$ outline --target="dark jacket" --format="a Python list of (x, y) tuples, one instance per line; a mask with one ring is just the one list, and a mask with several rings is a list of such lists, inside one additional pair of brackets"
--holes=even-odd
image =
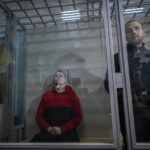
[[(137, 141), (142, 142), (149, 141), (150, 143), (150, 128), (149, 130), (150, 122), (150, 50), (146, 49), (144, 43), (142, 43), (142, 47), (138, 48), (133, 45), (129, 44), (127, 46), (128, 61), (129, 69), (130, 81), (132, 98), (134, 115), (135, 126), (136, 134)], [(119, 113), (121, 129), (124, 139), (125, 145), (126, 147), (126, 135), (125, 126), (124, 115), (123, 104), (122, 89), (117, 89), (118, 95)], [(115, 70), (116, 72), (120, 72), (119, 59), (119, 55), (118, 53), (114, 55), (115, 63)], [(105, 82), (104, 82), (106, 90), (109, 92), (108, 85), (108, 78), (106, 74)]]

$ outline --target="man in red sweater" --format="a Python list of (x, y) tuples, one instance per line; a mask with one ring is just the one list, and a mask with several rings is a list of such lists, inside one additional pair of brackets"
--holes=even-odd
[(55, 85), (52, 90), (45, 93), (44, 94), (41, 101), (37, 112), (36, 119), (38, 125), (41, 129), (41, 132), (35, 135), (31, 141), (32, 142), (79, 142), (80, 140), (77, 133), (76, 128), (81, 122), (82, 120), (82, 111), (80, 103), (80, 101), (77, 95), (69, 85), (66, 85), (66, 80), (65, 75), (62, 71), (58, 71), (55, 75), (54, 80)]

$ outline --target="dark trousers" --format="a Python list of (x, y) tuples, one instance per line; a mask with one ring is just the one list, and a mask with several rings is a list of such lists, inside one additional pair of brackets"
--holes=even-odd
[(32, 140), (30, 141), (33, 142), (80, 142), (80, 140), (76, 131), (77, 130), (71, 130), (73, 131), (69, 131), (64, 133), (60, 135), (52, 135), (50, 134), (46, 131), (42, 131), (34, 136)]
[(132, 109), (134, 110), (134, 114), (135, 126), (136, 138), (137, 142), (150, 142), (150, 108), (145, 107), (143, 108), (137, 108), (139, 107)]

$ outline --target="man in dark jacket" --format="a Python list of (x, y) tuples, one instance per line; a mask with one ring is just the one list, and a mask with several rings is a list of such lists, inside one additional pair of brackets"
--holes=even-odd
[[(150, 142), (150, 49), (149, 51), (146, 47), (145, 49), (145, 44), (142, 42), (145, 34), (143, 30), (143, 28), (140, 22), (136, 20), (131, 20), (126, 23), (125, 28), (127, 44), (128, 62), (129, 66), (129, 70), (131, 89), (132, 98), (134, 117), (136, 140), (138, 142)], [(123, 100), (122, 96), (118, 92), (119, 110), (119, 111), (121, 130), (124, 139), (125, 147), (126, 145), (126, 135), (124, 117), (123, 104)], [(118, 53), (116, 54), (115, 55), (115, 64), (116, 72), (120, 72), (119, 61), (119, 57)], [(107, 80), (107, 76), (105, 82), (105, 86), (107, 89)]]

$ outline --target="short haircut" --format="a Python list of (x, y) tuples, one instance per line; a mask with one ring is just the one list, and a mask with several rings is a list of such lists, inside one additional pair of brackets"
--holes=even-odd
[(58, 70), (55, 72), (55, 76), (57, 72), (62, 72), (64, 75), (65, 79), (67, 79), (67, 72), (64, 70)]
[(143, 28), (142, 23), (141, 22), (134, 19), (133, 20), (129, 20), (125, 25), (125, 29), (130, 23), (135, 22), (139, 22), (137, 23), (141, 24), (142, 30)]

